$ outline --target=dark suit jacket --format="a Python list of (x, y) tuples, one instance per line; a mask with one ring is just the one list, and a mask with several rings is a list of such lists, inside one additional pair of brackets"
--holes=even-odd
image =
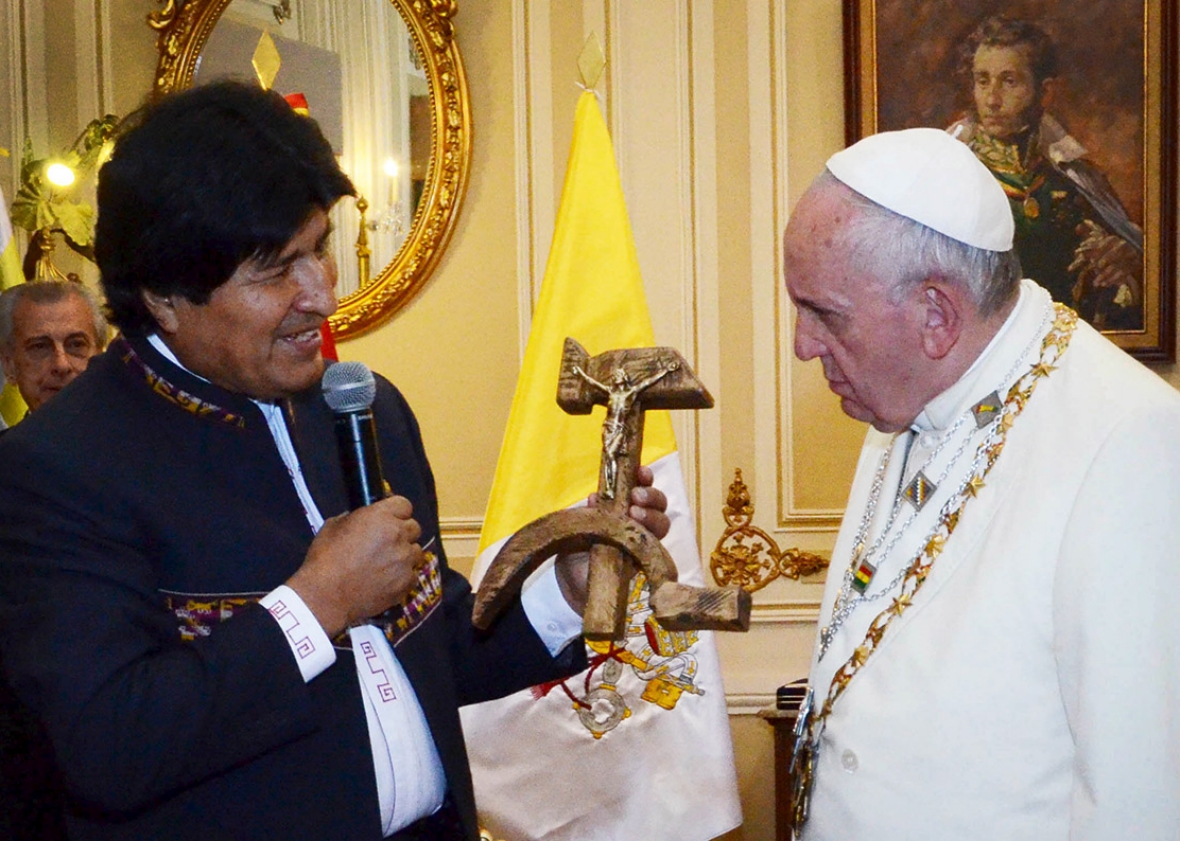
[[(10, 687), (0, 662), (0, 838), (9, 841), (61, 841), (67, 837), (64, 822), (63, 789), (50, 742), (39, 720), (16, 696)], [(0, 439), (12, 428), (0, 428)]]
[[(71, 794), (70, 836), (88, 839), (380, 839), (381, 831), (368, 733), (352, 653), (339, 649), (337, 663), (305, 685), (279, 624), (251, 600), (281, 584), (300, 566), (314, 535), (261, 412), (248, 400), (200, 381), (163, 359), (145, 340), (118, 341), (44, 411), (36, 413), (0, 440), (0, 640), (6, 669), (17, 693), (45, 722)], [(467, 837), (476, 838), (474, 802), (457, 708), (582, 669), (582, 646), (569, 646), (560, 661), (551, 659), (518, 604), (486, 635), (470, 625), (471, 593), (465, 578), (447, 568), (439, 537), (435, 488), (415, 419), (398, 390), (380, 379), (375, 407), (384, 475), (394, 490), (412, 500), (424, 547), (432, 548), (441, 597), (422, 599), (395, 647), (427, 718)], [(348, 508), (329, 411), (316, 388), (289, 401), (286, 420), (308, 484), (325, 518)]]

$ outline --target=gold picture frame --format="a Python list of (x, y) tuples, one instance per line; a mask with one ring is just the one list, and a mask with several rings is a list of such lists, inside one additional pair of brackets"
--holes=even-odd
[[(1046, 114), (1066, 133), (1066, 140), (1080, 142), (1079, 164), (1059, 164), (1061, 146), (1033, 139), (1023, 147), (1029, 159), (1035, 144), (1044, 149), (1039, 166), (1049, 166), (1049, 183), (1026, 181), (1024, 193), (997, 174), (1014, 205), (1022, 263), (1059, 280), (1057, 285), (1034, 275), (1126, 351), (1147, 363), (1175, 361), (1177, 88), (1177, 3), (1173, 0), (982, 0), (971, 4), (931, 0), (844, 0), (846, 141), (850, 144), (867, 134), (921, 125), (970, 132), (979, 128), (984, 142), (987, 124), (999, 118), (982, 115), (981, 78), (975, 45), (986, 21), (997, 16), (1033, 23), (1046, 34), (1057, 64), (1050, 85), (1039, 81), (1037, 121), (1025, 123), (1046, 138)], [(1022, 212), (1043, 230), (1064, 202), (1082, 203), (1074, 195), (1083, 193), (1101, 228), (1131, 232), (1121, 238), (1130, 245), (1139, 230), (1139, 284), (1107, 292), (1085, 282), (1067, 236), (1057, 238), (1057, 253), (1041, 239), (1021, 239)], [(1067, 183), (1052, 191), (1054, 173), (1064, 178), (1071, 166), (1089, 171), (1087, 185), (1105, 181), (1102, 194), (1095, 197)], [(1085, 229), (1063, 211), (1053, 218), (1079, 238)], [(1119, 228), (1118, 209), (1111, 210), (1110, 195), (1132, 225)], [(1018, 198), (1036, 189), (1046, 190), (1039, 201)], [(1038, 48), (1017, 44), (1029, 56)], [(1106, 314), (1118, 310), (1124, 324)]]
[[(336, 340), (352, 338), (378, 327), (403, 307), (420, 291), (439, 262), (452, 235), (467, 187), (470, 164), (472, 129), (468, 87), (452, 20), (458, 10), (456, 0), (381, 0), (392, 3), (404, 21), (422, 62), (430, 93), (431, 154), (420, 199), (406, 238), (392, 261), (383, 267), (366, 285), (340, 299), (338, 311), (329, 319)], [(154, 86), (156, 95), (191, 86), (199, 59), (212, 31), (231, 0), (161, 0), (163, 8), (148, 15), (148, 24), (157, 31), (158, 60)]]

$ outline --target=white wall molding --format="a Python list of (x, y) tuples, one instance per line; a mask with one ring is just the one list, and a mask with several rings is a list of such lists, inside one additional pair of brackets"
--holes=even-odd
[(465, 557), (473, 558), (477, 555), (480, 536), (483, 522), (482, 518), (448, 517), (441, 518), (439, 523), (441, 535), (448, 556), (456, 558)]
[(751, 716), (756, 715), (762, 710), (776, 703), (776, 693), (726, 693), (727, 712), (731, 716)]
[(758, 469), (755, 477), (747, 477), (756, 511), (777, 512), (778, 485), (783, 478), (778, 470), (780, 429), (778, 424), (779, 366), (781, 355), (777, 327), (778, 289), (777, 276), (777, 193), (781, 188), (782, 165), (776, 165), (777, 146), (786, 145), (776, 135), (776, 104), (774, 98), (776, 80), (773, 71), (774, 36), (771, 30), (773, 5), (781, 0), (754, 1), (747, 5), (749, 149), (750, 173), (750, 255), (751, 277), (774, 280), (774, 282), (753, 283), (751, 288), (754, 392), (754, 453)]
[(100, 23), (103, 12), (101, 0), (73, 0), (74, 66), (77, 122), (78, 132), (92, 120), (104, 114), (103, 68), (109, 57), (104, 54), (103, 31)]
[(18, 120), (23, 124), (23, 131), (17, 138), (22, 150), (25, 137), (30, 137), (36, 150), (45, 150), (49, 141), (49, 122), (47, 77), (45, 47), (46, 41), (46, 30), (43, 4), (32, 0), (19, 0), (19, 42), (17, 59), (19, 63), (18, 82), (21, 95)]
[(719, 510), (719, 502), (724, 499), (727, 486), (722, 464), (722, 431), (720, 407), (723, 403), (721, 363), (719, 232), (718, 228), (716, 66), (713, 0), (693, 0), (689, 8), (690, 85), (689, 89), (692, 145), (689, 152), (691, 162), (693, 190), (691, 203), (695, 275), (693, 308), (685, 313), (691, 320), (685, 330), (692, 332), (695, 351), (694, 364), (697, 373), (710, 390), (715, 400), (714, 410), (693, 413), (693, 440), (695, 444), (695, 492), (698, 538), (704, 558), (711, 550), (717, 517), (705, 511)]
[(815, 625), (819, 618), (821, 606), (819, 602), (795, 601), (776, 601), (774, 602), (760, 602), (754, 605), (751, 616), (751, 625)]
[(21, 24), (22, 15), (20, 5), (16, 3), (5, 3), (0, 8), (0, 110), (9, 117), (0, 126), (0, 147), (8, 149), (10, 156), (6, 159), (0, 159), (0, 185), (8, 201), (12, 200), (19, 174), (20, 159), (25, 131), (25, 114), (22, 63), (24, 35)]
[(550, 64), (551, 42), (550, 22), (551, 0), (513, 0), (512, 14), (515, 163), (517, 202), (517, 267), (519, 355), (522, 362), (531, 326), (532, 314), (542, 281), (555, 222), (558, 185), (554, 182), (552, 80)]
[(791, 428), (793, 386), (791, 360), (793, 336), (792, 311), (783, 286), (780, 236), (787, 219), (788, 149), (786, 14), (787, 0), (764, 0), (748, 7), (751, 163), (751, 259), (753, 277), (774, 279), (773, 283), (754, 283), (753, 294), (755, 394), (760, 395), (755, 408), (755, 453), (760, 469), (753, 495), (757, 511), (775, 512), (772, 533), (783, 536), (788, 543), (803, 543), (809, 547), (830, 544), (843, 511), (836, 509), (805, 509), (797, 503), (794, 491), (799, 478), (794, 473), (794, 439)]

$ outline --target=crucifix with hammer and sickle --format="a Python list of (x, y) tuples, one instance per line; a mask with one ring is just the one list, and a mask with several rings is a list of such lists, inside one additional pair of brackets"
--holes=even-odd
[(630, 580), (638, 569), (646, 575), (651, 589), (651, 604), (656, 618), (667, 630), (748, 630), (751, 598), (741, 587), (701, 588), (678, 584), (676, 566), (667, 551), (653, 535), (626, 515), (641, 456), (645, 410), (654, 409), (695, 409), (712, 407), (712, 397), (678, 352), (670, 348), (643, 348), (608, 351), (591, 358), (577, 341), (566, 338), (556, 401), (569, 414), (589, 414), (595, 405), (606, 405), (597, 507), (552, 512), (527, 525), (506, 542), (489, 567), (477, 593), (472, 622), (486, 629), (517, 593), (528, 576), (552, 554), (590, 551), (587, 605), (583, 616), (583, 634), (589, 640), (610, 641), (624, 638)]

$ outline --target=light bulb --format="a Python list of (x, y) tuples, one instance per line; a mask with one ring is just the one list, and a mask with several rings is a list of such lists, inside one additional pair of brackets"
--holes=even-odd
[(56, 186), (61, 187), (67, 187), (74, 183), (75, 177), (74, 171), (67, 165), (60, 163), (51, 163), (46, 170), (46, 176), (49, 181)]
[(397, 162), (394, 158), (390, 157), (385, 160), (383, 168), (384, 172), (390, 177), (396, 179), (399, 173), (399, 166)]

